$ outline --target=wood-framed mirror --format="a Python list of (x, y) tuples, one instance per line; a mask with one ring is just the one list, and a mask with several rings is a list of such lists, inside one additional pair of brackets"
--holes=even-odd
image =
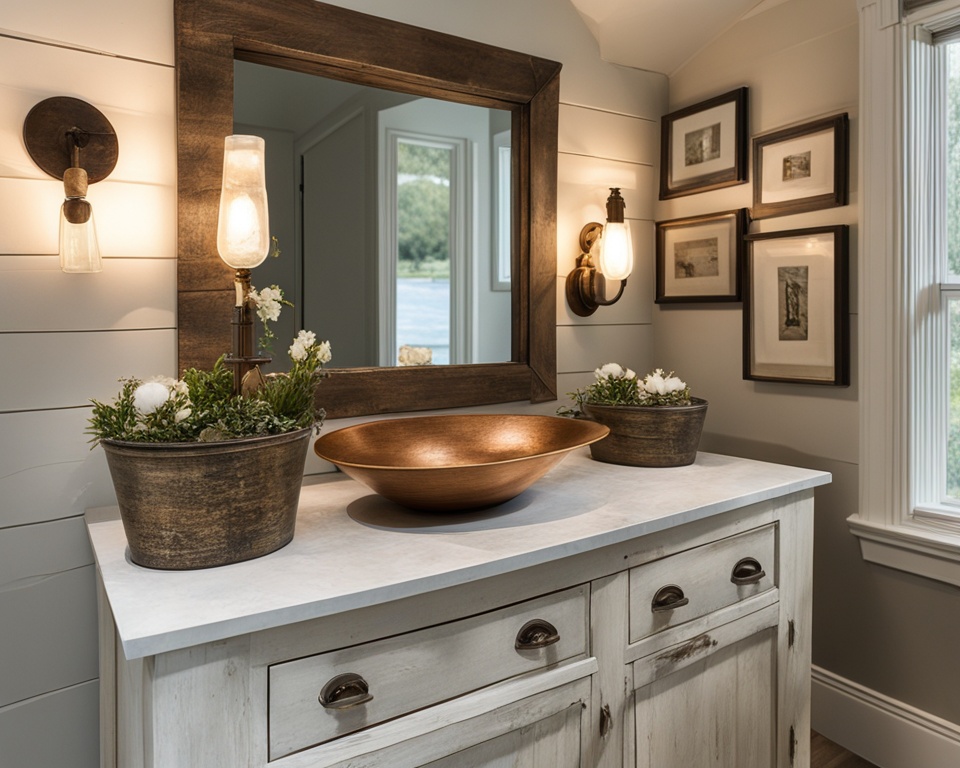
[(512, 148), (511, 260), (513, 271), (511, 361), (502, 363), (384, 368), (335, 368), (320, 388), (319, 397), (330, 418), (467, 406), (525, 400), (540, 402), (556, 399), (556, 170), (560, 63), (309, 0), (175, 0), (178, 154), (178, 348), (180, 368), (207, 368), (230, 347), (230, 319), (234, 296), (232, 271), (220, 260), (215, 246), (224, 137), (233, 133), (234, 59), (242, 60), (439, 99), (511, 110)]

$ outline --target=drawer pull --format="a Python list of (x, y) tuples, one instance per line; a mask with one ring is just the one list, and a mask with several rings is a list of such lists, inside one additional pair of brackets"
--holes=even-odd
[(737, 585), (745, 585), (757, 583), (766, 576), (765, 572), (762, 568), (759, 562), (755, 558), (747, 557), (737, 562), (732, 571), (731, 578), (731, 582)]
[(371, 701), (374, 697), (369, 692), (369, 685), (363, 677), (355, 673), (345, 673), (334, 677), (325, 684), (318, 698), (324, 708), (340, 710), (356, 706)]
[(559, 642), (560, 637), (555, 627), (550, 623), (542, 619), (533, 619), (522, 626), (516, 637), (515, 648), (519, 650), (536, 650), (544, 648)]
[(676, 585), (667, 585), (660, 588), (653, 597), (651, 608), (651, 612), (660, 612), (672, 610), (687, 605), (690, 601), (684, 594), (682, 589)]

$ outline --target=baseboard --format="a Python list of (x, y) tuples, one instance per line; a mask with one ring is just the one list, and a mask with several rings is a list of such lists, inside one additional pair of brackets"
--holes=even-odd
[(812, 728), (827, 738), (883, 768), (955, 768), (960, 765), (960, 726), (898, 701), (814, 665), (812, 672)]

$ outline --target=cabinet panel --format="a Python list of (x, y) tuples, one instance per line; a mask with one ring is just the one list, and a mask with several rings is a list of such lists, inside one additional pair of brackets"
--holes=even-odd
[[(577, 588), (453, 623), (272, 666), (269, 675), (269, 733), (271, 759), (357, 731), (398, 716), (526, 672), (536, 671), (586, 653), (586, 587)], [(546, 621), (555, 628), (560, 639), (540, 649), (518, 650), (515, 645), (519, 631), (533, 619)], [(353, 703), (332, 701), (325, 705), (318, 699), (330, 681), (338, 681)], [(359, 676), (363, 681), (347, 681), (345, 675)]]
[(776, 764), (776, 670), (777, 644), (776, 629), (771, 627), (712, 652), (708, 656), (654, 680), (635, 691), (636, 768), (662, 768), (666, 766), (695, 766), (699, 768), (768, 768)]

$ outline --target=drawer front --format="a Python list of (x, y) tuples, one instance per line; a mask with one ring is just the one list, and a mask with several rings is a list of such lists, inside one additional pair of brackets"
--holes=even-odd
[[(461, 695), (508, 678), (586, 655), (588, 588), (582, 586), (467, 619), (335, 651), (272, 665), (269, 669), (268, 721), (271, 760)], [(517, 648), (520, 633), (531, 647)]]
[(776, 525), (769, 525), (633, 568), (630, 573), (630, 643), (635, 642), (668, 628), (682, 624), (776, 587)]

